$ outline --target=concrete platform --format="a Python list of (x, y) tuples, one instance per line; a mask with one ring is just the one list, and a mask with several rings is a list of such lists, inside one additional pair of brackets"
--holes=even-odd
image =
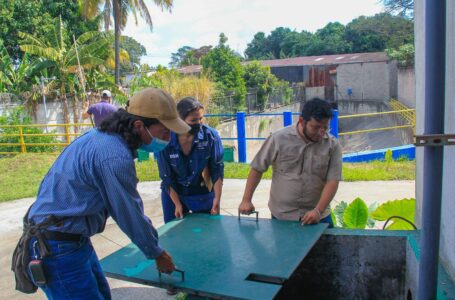
[[(15, 291), (13, 274), (10, 270), (11, 256), (22, 230), (22, 218), (30, 204), (34, 201), (34, 198), (27, 198), (4, 203), (0, 203), (0, 234), (2, 241), (0, 249), (0, 299), (47, 299), (40, 290), (36, 294), (28, 295)], [(368, 205), (375, 202), (379, 204), (390, 200), (415, 197), (415, 181), (376, 181), (372, 182), (341, 182), (332, 206), (341, 201), (350, 202), (360, 196)], [(112, 291), (113, 299), (173, 299), (175, 296), (167, 296), (165, 290), (126, 282), (108, 278)], [(109, 219), (104, 232), (91, 238), (100, 259), (129, 244), (130, 240), (121, 231), (113, 220)], [(160, 195), (159, 182), (143, 182), (139, 184), (139, 191), (144, 201), (145, 211), (156, 227), (163, 225)], [(230, 179), (224, 181), (223, 193), (221, 204), (221, 214), (236, 215), (238, 205), (242, 197), (245, 184), (245, 180), (236, 180)], [(254, 204), (260, 212), (259, 216), (265, 218), (270, 216), (267, 204), (271, 180), (263, 180), (258, 187), (254, 197)]]

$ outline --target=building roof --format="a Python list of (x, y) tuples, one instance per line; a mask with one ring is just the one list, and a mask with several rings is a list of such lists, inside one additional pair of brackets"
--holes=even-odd
[(177, 71), (178, 71), (182, 74), (196, 74), (201, 72), (202, 70), (202, 65), (189, 65), (191, 66), (187, 66), (177, 69)]
[(361, 53), (339, 54), (331, 55), (311, 56), (288, 58), (284, 59), (266, 60), (260, 61), (262, 65), (266, 65), (272, 67), (299, 66), (310, 65), (324, 65), (341, 64), (350, 63), (373, 62), (385, 62), (389, 60), (385, 52), (373, 52), (371, 53)]
[[(296, 57), (292, 58), (258, 61), (263, 65), (273, 67), (277, 67), (315, 65), (328, 65), (352, 63), (377, 62), (386, 62), (390, 60), (387, 56), (385, 52), (372, 52), (370, 53), (361, 53), (339, 54), (330, 55), (312, 56)], [(202, 70), (202, 65), (191, 65), (178, 69), (179, 72), (183, 74), (199, 74)], [(241, 64), (248, 64), (250, 61), (246, 61)]]

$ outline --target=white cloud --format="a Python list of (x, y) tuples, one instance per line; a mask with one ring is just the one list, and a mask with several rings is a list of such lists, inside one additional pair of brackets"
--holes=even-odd
[(262, 31), (267, 34), (278, 26), (287, 27), (300, 31), (305, 30), (313, 32), (331, 22), (337, 21), (346, 24), (356, 17), (363, 15), (369, 16), (380, 12), (384, 10), (377, 0), (299, 0), (282, 0), (278, 1), (262, 0), (175, 0), (172, 13), (160, 10), (152, 1), (147, 1), (154, 25), (154, 29), (151, 33), (149, 28), (138, 15), (138, 26), (134, 25), (134, 19), (131, 17), (123, 34), (134, 38), (146, 47), (148, 55), (141, 60), (152, 65), (162, 64), (167, 65), (173, 52), (185, 45), (196, 47), (207, 45), (217, 45), (220, 32), (224, 32), (228, 38), (228, 44), (235, 50), (242, 54), (256, 32)]

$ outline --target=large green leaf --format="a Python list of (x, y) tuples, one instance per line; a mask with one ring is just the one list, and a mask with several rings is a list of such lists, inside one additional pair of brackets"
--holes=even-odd
[(343, 221), (343, 216), (344, 212), (348, 205), (346, 202), (342, 201), (337, 205), (336, 205), (332, 213), (333, 213), (334, 216), (336, 220), (337, 221), (333, 224), (337, 227), (345, 227), (345, 225)]
[(353, 202), (351, 202), (345, 210), (343, 217), (343, 221), (347, 228), (364, 229), (366, 226), (368, 218), (368, 208), (364, 201), (360, 198), (356, 198)]
[(378, 206), (376, 202), (373, 202), (368, 208), (369, 214), (368, 218), (367, 223), (368, 228), (374, 228), (375, 224), (375, 220), (371, 217), (371, 214), (377, 207)]
[(61, 55), (53, 48), (44, 48), (34, 45), (21, 45), (19, 48), (25, 52), (38, 56), (51, 60), (55, 60), (55, 61), (59, 60)]
[[(373, 219), (380, 221), (384, 221), (394, 216), (397, 216), (405, 219), (411, 222), (414, 222), (415, 214), (415, 199), (406, 199), (389, 201), (379, 206), (371, 215)], [(394, 222), (385, 229), (393, 230), (410, 230), (414, 229), (411, 224), (397, 218), (393, 218), (390, 222)]]

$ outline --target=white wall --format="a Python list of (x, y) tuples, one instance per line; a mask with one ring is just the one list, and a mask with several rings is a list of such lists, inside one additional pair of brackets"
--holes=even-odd
[(305, 90), (305, 99), (309, 100), (313, 98), (316, 98), (325, 99), (325, 87), (323, 86), (319, 87), (306, 87)]
[(415, 75), (414, 66), (409, 68), (399, 69), (398, 72), (398, 79), (397, 77), (398, 85), (398, 100), (402, 103), (411, 108), (416, 108), (416, 88)]
[[(392, 91), (394, 94), (396, 89), (391, 86), (391, 83), (396, 85), (396, 80), (391, 80), (395, 73), (391, 70), (395, 65), (394, 63), (378, 62), (373, 63), (364, 63), (342, 64), (337, 67), (337, 83), (338, 89), (337, 100), (373, 100), (384, 101), (389, 99)], [(351, 87), (353, 93), (351, 97), (347, 95), (346, 90)]]

